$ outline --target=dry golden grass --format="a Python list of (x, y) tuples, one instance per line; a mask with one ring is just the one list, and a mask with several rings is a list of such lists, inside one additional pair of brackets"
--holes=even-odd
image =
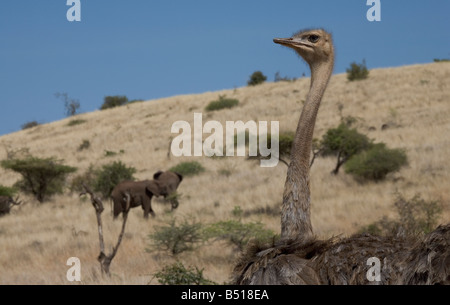
[[(199, 176), (185, 178), (178, 190), (183, 196), (178, 209), (171, 214), (168, 207), (154, 200), (156, 218), (144, 221), (141, 209), (133, 209), (130, 214), (125, 237), (111, 268), (113, 275), (110, 279), (102, 278), (96, 258), (99, 252), (97, 229), (94, 210), (88, 201), (80, 201), (76, 194), (55, 196), (50, 202), (39, 205), (31, 198), (26, 198), (27, 204), (13, 209), (10, 215), (0, 218), (0, 284), (66, 284), (67, 258), (75, 256), (81, 259), (82, 283), (90, 284), (158, 284), (151, 275), (176, 259), (164, 253), (145, 253), (149, 243), (148, 236), (156, 226), (167, 223), (170, 217), (193, 217), (204, 224), (231, 218), (235, 205), (246, 211), (260, 207), (280, 205), (287, 167), (281, 163), (276, 168), (261, 168), (257, 161), (247, 161), (242, 157), (213, 158), (199, 157), (168, 158), (171, 124), (178, 120), (185, 120), (193, 124), (193, 112), (204, 112), (203, 121), (216, 120), (224, 124), (228, 120), (280, 121), (280, 131), (291, 131), (295, 129), (309, 86), (309, 79), (304, 78), (293, 82), (268, 83), (258, 86), (193, 95), (179, 96), (133, 104), (119, 108), (78, 115), (77, 119), (87, 120), (84, 124), (68, 126), (70, 118), (0, 137), (0, 144), (11, 150), (26, 148), (34, 155), (41, 157), (55, 156), (65, 160), (66, 164), (78, 167), (81, 174), (91, 164), (99, 165), (119, 160), (138, 169), (137, 178), (149, 178), (156, 170), (166, 170), (182, 161), (197, 160), (208, 170)], [(450, 63), (434, 63), (396, 68), (371, 70), (368, 80), (348, 83), (345, 74), (333, 75), (318, 115), (315, 137), (319, 138), (329, 128), (337, 126), (339, 122), (339, 105), (343, 106), (342, 115), (360, 118), (358, 129), (368, 134), (370, 138), (387, 143), (389, 147), (405, 148), (411, 164), (383, 182), (360, 184), (342, 172), (337, 176), (329, 175), (335, 163), (331, 158), (317, 158), (311, 172), (312, 202), (312, 223), (317, 235), (322, 238), (340, 234), (349, 235), (384, 215), (393, 216), (394, 192), (399, 191), (407, 197), (420, 193), (424, 199), (440, 199), (445, 205), (440, 222), (449, 222), (450, 128)], [(204, 268), (204, 276), (219, 283), (228, 281), (237, 252), (223, 243), (216, 242), (189, 253), (182, 253), (178, 259), (185, 264)], [(207, 114), (203, 109), (209, 102), (224, 94), (240, 101), (240, 106)], [(108, 204), (103, 216), (107, 249), (115, 243), (121, 223), (112, 221)], [(280, 229), (279, 216), (253, 215), (243, 219), (247, 221), (260, 221), (277, 233)], [(0, 184), (10, 186), (19, 178), (17, 174), (0, 169), (1, 177)], [(90, 140), (91, 148), (78, 152), (78, 148), (84, 139)], [(105, 150), (125, 153), (105, 158)], [(6, 159), (6, 150), (1, 150), (0, 160)], [(382, 124), (389, 124), (389, 128), (381, 130)], [(220, 173), (228, 169), (229, 176)]]

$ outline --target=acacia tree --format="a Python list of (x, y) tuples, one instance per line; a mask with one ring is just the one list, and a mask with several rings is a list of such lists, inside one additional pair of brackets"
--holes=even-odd
[(371, 148), (372, 142), (366, 135), (359, 133), (355, 128), (351, 128), (344, 123), (342, 123), (336, 128), (329, 129), (323, 137), (321, 142), (322, 152), (323, 155), (335, 155), (337, 158), (336, 165), (332, 173), (337, 175), (341, 166), (353, 156), (364, 150)]
[(22, 179), (15, 183), (15, 187), (26, 193), (32, 194), (41, 203), (43, 202), (49, 197), (57, 193), (61, 193), (67, 176), (68, 174), (78, 170), (74, 167), (67, 166), (62, 164), (62, 160), (59, 160), (53, 157), (43, 159), (31, 156), (29, 156), (23, 159), (14, 159), (4, 160), (0, 163), (3, 168), (12, 170), (22, 175)]

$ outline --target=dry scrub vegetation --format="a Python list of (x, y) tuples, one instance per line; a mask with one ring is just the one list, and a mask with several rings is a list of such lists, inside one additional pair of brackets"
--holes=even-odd
[[(99, 265), (96, 259), (99, 251), (95, 213), (89, 200), (80, 200), (77, 194), (58, 195), (40, 206), (33, 198), (25, 198), (26, 204), (12, 209), (11, 214), (0, 218), (0, 284), (66, 284), (67, 258), (75, 256), (81, 259), (82, 284), (158, 284), (152, 275), (178, 259), (188, 266), (203, 268), (205, 277), (218, 283), (228, 282), (238, 252), (223, 241), (216, 241), (190, 252), (184, 252), (176, 258), (164, 253), (146, 253), (149, 243), (148, 235), (153, 232), (154, 226), (167, 224), (173, 216), (180, 220), (190, 216), (205, 224), (233, 218), (232, 212), (237, 205), (244, 211), (243, 221), (260, 221), (269, 229), (279, 233), (280, 220), (278, 215), (249, 213), (244, 212), (264, 208), (280, 206), (287, 167), (280, 162), (276, 168), (262, 168), (257, 161), (248, 161), (241, 157), (212, 158), (202, 157), (167, 158), (170, 139), (176, 136), (170, 133), (172, 123), (178, 120), (185, 120), (193, 124), (193, 112), (203, 112), (203, 121), (217, 120), (224, 124), (228, 120), (280, 121), (280, 131), (294, 131), (309, 87), (309, 78), (302, 78), (292, 82), (266, 83), (258, 86), (189, 95), (135, 103), (112, 109), (77, 115), (76, 119), (86, 122), (68, 126), (73, 117), (0, 137), (0, 145), (16, 150), (26, 148), (37, 157), (55, 156), (64, 160), (67, 165), (78, 167), (78, 173), (82, 173), (92, 164), (100, 165), (119, 160), (137, 169), (136, 177), (140, 179), (150, 178), (158, 170), (166, 170), (182, 161), (199, 161), (207, 170), (197, 176), (185, 178), (177, 191), (182, 194), (179, 208), (172, 213), (169, 206), (153, 199), (156, 218), (144, 221), (141, 208), (131, 209), (124, 240), (111, 266), (112, 278), (102, 278)], [(337, 126), (341, 115), (359, 118), (358, 129), (376, 141), (385, 143), (390, 147), (406, 149), (410, 165), (382, 182), (361, 184), (343, 172), (336, 176), (330, 174), (335, 162), (334, 158), (317, 158), (311, 171), (312, 223), (316, 233), (321, 239), (340, 234), (348, 235), (386, 215), (392, 217), (396, 190), (409, 198), (418, 192), (426, 200), (438, 199), (444, 204), (440, 224), (450, 220), (450, 162), (450, 64), (442, 63), (371, 70), (368, 80), (349, 82), (345, 74), (333, 75), (319, 111), (315, 134), (318, 139), (327, 129)], [(115, 243), (122, 221), (113, 222), (107, 202), (103, 218), (107, 250)], [(203, 111), (206, 105), (221, 96), (240, 100), (238, 107), (212, 112)], [(0, 185), (11, 186), (19, 178), (18, 174), (0, 169)], [(91, 143), (86, 149), (77, 150), (85, 139)], [(124, 152), (110, 157), (105, 157), (105, 151)], [(0, 160), (7, 159), (6, 150), (0, 149)]]

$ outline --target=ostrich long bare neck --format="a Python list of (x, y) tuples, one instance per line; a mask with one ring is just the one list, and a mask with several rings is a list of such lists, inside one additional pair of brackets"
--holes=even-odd
[(310, 204), (311, 202), (309, 180), (310, 156), (314, 129), (317, 113), (324, 93), (333, 69), (334, 61), (333, 56), (330, 56), (329, 60), (324, 62), (310, 64), (311, 72), (311, 82), (310, 89), (299, 120), (294, 140), (292, 145), (291, 158), (284, 189), (281, 216), (281, 239), (294, 239), (300, 236), (306, 238), (313, 235), (313, 233), (310, 216)]

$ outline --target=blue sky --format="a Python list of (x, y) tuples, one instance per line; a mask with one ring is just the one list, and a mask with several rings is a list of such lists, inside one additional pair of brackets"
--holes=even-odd
[(364, 58), (369, 68), (389, 67), (432, 62), (434, 58), (450, 58), (450, 1), (446, 0), (381, 0), (381, 22), (369, 22), (366, 17), (367, 9), (366, 0), (291, 0), (239, 0), (216, 1), (212, 0), (131, 0), (81, 0), (81, 22), (69, 22), (66, 17), (67, 9), (66, 0), (2, 0), (0, 4), (0, 135), (20, 130), (23, 124), (34, 120), (40, 123), (47, 123), (65, 118), (64, 103), (53, 95), (58, 92), (66, 93), (81, 104), (80, 112), (89, 112), (99, 109), (105, 95), (125, 95), (130, 99), (153, 99), (177, 95), (219, 90), (245, 86), (250, 74), (260, 69), (272, 82), (277, 71), (281, 76), (298, 77), (304, 73), (309, 74), (307, 66), (295, 58), (293, 52), (273, 43), (273, 37), (287, 37), (300, 29), (322, 27), (332, 32), (337, 51), (335, 73), (343, 73), (352, 61), (361, 62)]

